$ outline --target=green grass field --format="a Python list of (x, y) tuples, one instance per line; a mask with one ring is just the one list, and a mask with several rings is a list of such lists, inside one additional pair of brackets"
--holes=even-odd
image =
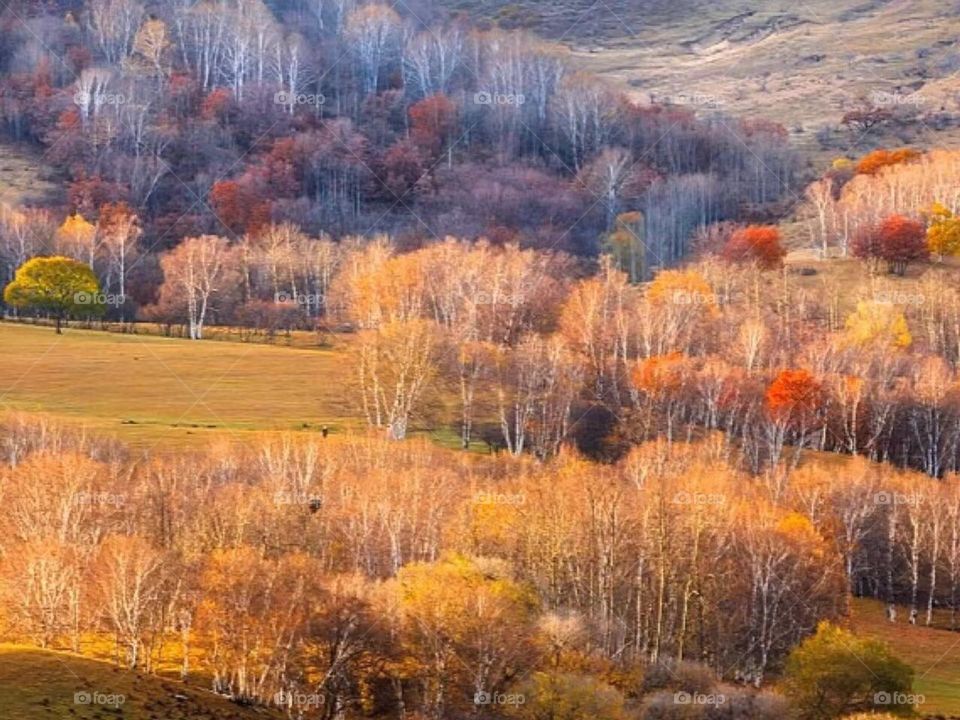
[(55, 720), (62, 718), (81, 720), (103, 720), (112, 719), (143, 720), (276, 720), (284, 715), (261, 708), (245, 708), (196, 686), (187, 685), (179, 681), (125, 670), (106, 662), (79, 657), (68, 653), (4, 644), (0, 646), (0, 716), (6, 720)]
[(360, 426), (348, 388), (351, 368), (343, 349), (307, 349), (238, 342), (204, 341), (200, 342), (141, 335), (125, 335), (70, 328), (58, 337), (51, 328), (0, 322), (0, 410), (42, 412), (118, 438), (136, 447), (179, 445), (203, 441), (226, 432), (241, 437), (249, 431), (292, 430), (318, 431), (325, 423), (335, 432)]
[(925, 702), (917, 710), (922, 715), (960, 716), (960, 632), (953, 632), (947, 629), (947, 617), (935, 615), (935, 627), (911, 626), (906, 622), (907, 612), (901, 608), (899, 614), (900, 621), (892, 624), (886, 620), (884, 605), (880, 602), (856, 599), (852, 604), (851, 628), (857, 633), (882, 640), (888, 644), (900, 658), (912, 666), (915, 672), (914, 691), (925, 697)]

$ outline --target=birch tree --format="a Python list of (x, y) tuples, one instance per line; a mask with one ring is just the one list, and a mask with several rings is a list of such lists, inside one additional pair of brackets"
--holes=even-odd
[(417, 319), (385, 323), (376, 329), (364, 332), (359, 340), (356, 352), (357, 370), (363, 410), (368, 422), (372, 426), (385, 429), (389, 439), (401, 440), (406, 437), (412, 419), (421, 406), (424, 395), (435, 373), (434, 348), (437, 330), (430, 322)]
[(355, 53), (361, 78), (361, 86), (364, 94), (374, 93), (379, 89), (381, 74), (385, 65), (397, 55), (401, 34), (402, 21), (397, 13), (389, 6), (378, 4), (370, 4), (359, 7), (350, 14), (346, 21), (345, 34)]
[(213, 298), (227, 287), (227, 280), (232, 272), (232, 255), (226, 239), (216, 236), (206, 235), (186, 239), (160, 259), (165, 278), (161, 296), (168, 295), (175, 305), (183, 304), (186, 308), (190, 339), (202, 339), (204, 327)]
[(140, 25), (144, 12), (143, 5), (135, 0), (88, 0), (86, 17), (89, 29), (106, 60), (112, 64), (120, 64), (130, 53), (134, 37)]

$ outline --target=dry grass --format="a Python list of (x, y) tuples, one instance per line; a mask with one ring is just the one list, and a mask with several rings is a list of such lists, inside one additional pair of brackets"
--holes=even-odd
[(195, 342), (151, 336), (113, 334), (69, 328), (61, 337), (48, 328), (6, 323), (0, 325), (4, 372), (0, 385), (0, 408), (45, 412), (119, 438), (141, 449), (161, 442), (165, 446), (205, 441), (224, 432), (241, 436), (252, 431), (279, 430), (317, 432), (324, 423), (336, 432), (360, 425), (347, 385), (352, 372), (343, 350), (306, 349), (216, 341)]
[(917, 709), (922, 715), (935, 715), (960, 716), (960, 633), (946, 629), (949, 621), (945, 613), (935, 616), (935, 627), (911, 626), (906, 621), (907, 611), (901, 607), (899, 614), (900, 622), (890, 624), (886, 619), (884, 605), (879, 602), (859, 599), (852, 602), (851, 628), (857, 633), (882, 640), (888, 644), (900, 658), (912, 666), (915, 671), (914, 691), (924, 696), (926, 701)]
[[(859, 301), (887, 297), (905, 312), (917, 337), (922, 335), (920, 327), (916, 326), (918, 311), (924, 302), (932, 302), (933, 298), (926, 297), (922, 284), (931, 278), (938, 278), (946, 288), (956, 287), (960, 280), (960, 259), (949, 258), (941, 264), (924, 262), (911, 264), (903, 277), (887, 273), (871, 274), (865, 262), (855, 258), (820, 260), (813, 251), (803, 248), (805, 240), (795, 236), (791, 246), (801, 249), (790, 251), (785, 262), (791, 286), (801, 292), (804, 299), (823, 304), (835, 301), (841, 320), (856, 310)], [(768, 273), (767, 297), (775, 297), (783, 278), (777, 273)], [(914, 299), (921, 304), (913, 305), (908, 303)]]
[[(6, 644), (0, 646), (0, 717), (12, 720), (56, 720), (68, 718), (76, 720), (104, 720), (108, 718), (127, 718), (135, 720), (249, 720), (253, 718), (264, 720), (279, 719), (283, 714), (261, 708), (244, 708), (195, 685), (191, 686), (170, 678), (161, 678), (119, 668), (109, 663), (83, 658), (67, 653)], [(123, 698), (123, 703), (115, 706), (82, 702), (85, 693), (89, 698), (106, 699), (93, 693)]]
[(41, 204), (61, 193), (57, 186), (41, 177), (45, 168), (42, 157), (34, 150), (20, 146), (0, 142), (0, 204), (21, 205)]

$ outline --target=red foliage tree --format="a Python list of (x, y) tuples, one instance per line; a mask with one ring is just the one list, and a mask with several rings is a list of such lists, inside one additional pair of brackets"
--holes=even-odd
[(922, 223), (900, 215), (894, 215), (884, 220), (879, 229), (880, 235), (880, 245), (883, 258), (889, 263), (893, 271), (900, 275), (904, 274), (907, 266), (910, 262), (929, 258), (925, 229)]
[(249, 209), (253, 200), (236, 181), (219, 181), (212, 186), (209, 195), (211, 207), (219, 220), (231, 230), (236, 233), (242, 233), (248, 218)]
[(723, 250), (723, 257), (730, 262), (745, 263), (757, 263), (762, 269), (776, 269), (782, 266), (782, 262), (786, 252), (782, 246), (779, 229), (774, 226), (764, 226), (752, 225), (735, 231), (727, 242)]
[(212, 188), (209, 195), (212, 209), (220, 223), (236, 234), (253, 233), (270, 222), (270, 200), (258, 197), (241, 183), (234, 181), (219, 181)]
[(808, 371), (803, 369), (788, 369), (780, 372), (768, 387), (765, 396), (766, 409), (772, 419), (777, 422), (807, 426), (821, 405), (822, 389), (820, 382)]
[(892, 215), (876, 226), (866, 227), (855, 235), (851, 244), (851, 250), (855, 256), (869, 261), (873, 263), (886, 262), (890, 271), (902, 276), (910, 262), (929, 258), (929, 249), (926, 242), (926, 232), (922, 223), (901, 215)]
[(409, 112), (411, 127), (411, 139), (420, 149), (434, 157), (438, 156), (451, 142), (458, 126), (456, 104), (443, 94), (438, 94), (423, 99), (410, 107)]

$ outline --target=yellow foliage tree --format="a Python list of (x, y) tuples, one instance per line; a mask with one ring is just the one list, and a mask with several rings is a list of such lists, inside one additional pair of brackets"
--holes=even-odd
[(716, 295), (707, 280), (699, 273), (693, 270), (664, 270), (657, 274), (656, 278), (649, 285), (647, 294), (648, 300), (657, 305), (687, 305), (693, 307), (706, 307), (713, 311), (716, 307)]
[(942, 261), (943, 257), (960, 255), (960, 218), (956, 217), (947, 207), (939, 203), (934, 203), (925, 213), (929, 219), (929, 224), (927, 232), (927, 239), (928, 249), (937, 259)]
[[(396, 584), (405, 628), (404, 639), (411, 656), (423, 659), (422, 675), (425, 679), (435, 717), (445, 717), (490, 702), (489, 698), (507, 691), (515, 669), (532, 663), (535, 651), (528, 634), (534, 627), (539, 608), (536, 596), (530, 589), (509, 579), (509, 567), (498, 560), (480, 561), (457, 555), (449, 555), (439, 562), (408, 564), (397, 573)], [(459, 685), (474, 690), (474, 702), (448, 690)]]
[(83, 257), (89, 265), (93, 266), (96, 254), (96, 227), (84, 218), (82, 214), (76, 212), (66, 218), (56, 232), (55, 238), (61, 251), (70, 256), (77, 257)]
[(857, 310), (846, 320), (847, 340), (852, 344), (860, 346), (878, 344), (896, 348), (908, 348), (912, 343), (912, 336), (903, 312), (891, 304), (871, 301), (862, 301), (857, 304)]
[(167, 27), (163, 21), (157, 18), (150, 18), (142, 25), (135, 36), (132, 49), (133, 53), (128, 62), (131, 66), (155, 77), (161, 82), (169, 72), (169, 64), (166, 58), (167, 51), (171, 44)]

